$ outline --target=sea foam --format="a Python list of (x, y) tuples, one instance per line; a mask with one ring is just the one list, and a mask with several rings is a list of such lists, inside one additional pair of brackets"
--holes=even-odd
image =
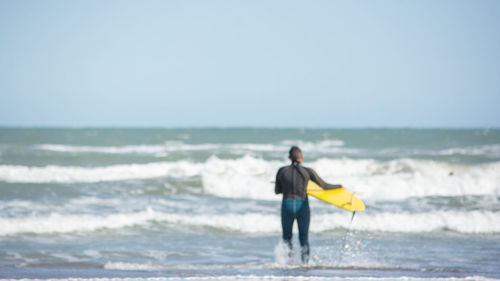
[[(82, 277), (78, 277), (51, 279), (21, 279), (24, 281), (171, 281), (194, 280), (278, 280), (317, 281), (329, 280), (338, 281), (497, 281), (500, 279), (490, 278), (479, 276), (455, 277), (410, 277), (406, 276), (400, 277), (356, 277), (328, 276), (294, 275), (240, 275), (230, 275), (203, 275), (176, 277), (100, 277), (96, 278)], [(105, 268), (119, 270), (133, 270), (137, 269), (146, 270), (152, 270), (162, 268), (161, 266), (133, 264), (121, 263), (111, 263)], [(0, 281), (19, 281), (19, 279), (0, 279)]]
[[(155, 222), (174, 225), (183, 225), (193, 227), (208, 227), (230, 232), (251, 233), (255, 234), (278, 233), (281, 229), (279, 214), (248, 213), (242, 214), (185, 214), (161, 212), (148, 208), (143, 211), (128, 213), (120, 213), (104, 215), (72, 214), (53, 213), (47, 216), (5, 217), (0, 217), (0, 236), (15, 235), (26, 233), (34, 233), (38, 234), (82, 232), (94, 231), (104, 229), (117, 229), (134, 226), (145, 226), (151, 222)], [(469, 212), (455, 211), (436, 211), (421, 213), (361, 213), (357, 215), (351, 228), (362, 231), (399, 232), (416, 233), (446, 230), (464, 233), (500, 233), (500, 213), (485, 211), (473, 211)], [(347, 211), (328, 214), (312, 215), (311, 232), (317, 232), (332, 231), (338, 229), (348, 229), (350, 224), (350, 215)]]
[(442, 155), (462, 155), (481, 156), (485, 156), (489, 158), (493, 158), (500, 157), (500, 144), (492, 144), (490, 145), (471, 146), (465, 147), (460, 147), (445, 149), (438, 152), (437, 154)]
[(500, 157), (500, 144), (491, 144), (471, 146), (453, 147), (445, 148), (434, 150), (422, 148), (386, 148), (375, 150), (346, 147), (344, 141), (335, 139), (331, 139), (312, 142), (300, 140), (284, 140), (278, 143), (229, 143), (225, 144), (217, 143), (210, 143), (192, 144), (179, 141), (168, 141), (162, 144), (149, 144), (114, 146), (100, 146), (78, 145), (52, 144), (44, 144), (34, 145), (32, 149), (63, 153), (79, 154), (84, 153), (113, 154), (129, 154), (164, 155), (176, 152), (203, 151), (223, 151), (238, 155), (242, 155), (254, 152), (275, 152), (286, 153), (291, 145), (297, 145), (301, 147), (303, 151), (314, 154), (339, 155), (363, 155), (363, 154), (383, 156), (385, 155), (400, 156), (426, 155), (427, 156), (449, 156), (453, 155), (474, 156), (482, 156), (488, 158), (496, 158)]
[(30, 183), (83, 183), (109, 181), (116, 181), (134, 179), (145, 179), (159, 177), (188, 177), (200, 174), (204, 164), (198, 163), (194, 163), (184, 160), (175, 162), (157, 162), (145, 164), (136, 164), (118, 165), (99, 167), (93, 167), (55, 166), (55, 165), (40, 167), (36, 167), (13, 165), (0, 165), (0, 180), (2, 181), (15, 183), (19, 182)]
[[(377, 161), (370, 159), (350, 159), (346, 158), (336, 159), (323, 158), (304, 164), (315, 169), (322, 178), (331, 183), (342, 184), (349, 190), (357, 193), (359, 197), (372, 200), (401, 200), (412, 197), (441, 196), (486, 195), (500, 195), (500, 162), (471, 166), (451, 164), (426, 160), (401, 159), (389, 161)], [(272, 161), (266, 161), (248, 156), (234, 160), (225, 160), (213, 157), (208, 160), (203, 171), (203, 185), (205, 192), (221, 197), (272, 200), (276, 197), (273, 193), (274, 188), (272, 182), (275, 178), (275, 174), (279, 166), (288, 164), (286, 162)]]
[(358, 151), (353, 149), (338, 149), (344, 145), (343, 141), (337, 140), (326, 140), (315, 142), (285, 140), (279, 143), (272, 144), (264, 143), (238, 143), (218, 144), (212, 143), (190, 144), (179, 141), (168, 141), (163, 144), (148, 144), (136, 145), (114, 146), (90, 146), (54, 144), (44, 144), (34, 145), (33, 148), (37, 150), (42, 150), (63, 153), (91, 153), (114, 154), (153, 154), (187, 151), (228, 151), (235, 154), (244, 154), (250, 152), (285, 152), (289, 149), (290, 145), (300, 145), (303, 149), (326, 153), (334, 153), (341, 152), (348, 153)]
[[(471, 166), (432, 161), (428, 160), (400, 159), (388, 161), (378, 161), (371, 159), (324, 158), (304, 164), (315, 169), (322, 178), (331, 183), (343, 184), (348, 190), (355, 192), (363, 199), (376, 200), (401, 200), (412, 197), (441, 196), (487, 195), (499, 196), (500, 192), (500, 162), (489, 163)], [(10, 165), (0, 165), (0, 181), (15, 183), (87, 183), (163, 177), (186, 178), (196, 176), (201, 177), (203, 192), (214, 196), (230, 198), (242, 198), (264, 200), (276, 200), (273, 183), (278, 167), (289, 164), (284, 161), (271, 161), (247, 155), (236, 159), (222, 159), (212, 156), (204, 162), (178, 161), (92, 167), (53, 166), (37, 167)]]

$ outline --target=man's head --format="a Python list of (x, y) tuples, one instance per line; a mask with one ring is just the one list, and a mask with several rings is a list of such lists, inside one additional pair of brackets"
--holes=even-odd
[(303, 158), (303, 155), (299, 147), (295, 146), (292, 146), (289, 151), (289, 159), (293, 162), (302, 162)]

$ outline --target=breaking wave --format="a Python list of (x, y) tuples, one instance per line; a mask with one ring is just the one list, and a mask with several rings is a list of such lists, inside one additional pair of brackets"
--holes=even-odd
[[(105, 229), (117, 229), (135, 226), (143, 226), (153, 222), (176, 225), (185, 225), (191, 227), (208, 227), (231, 232), (254, 233), (277, 233), (281, 231), (279, 214), (274, 215), (258, 213), (234, 214), (208, 214), (204, 215), (168, 213), (156, 211), (151, 208), (139, 212), (111, 214), (107, 215), (67, 214), (53, 213), (47, 216), (5, 217), (0, 217), (0, 236), (15, 235), (26, 233), (46, 234), (51, 233), (64, 233), (94, 231)], [(362, 231), (399, 232), (416, 233), (447, 230), (463, 233), (500, 233), (500, 213), (485, 211), (473, 211), (469, 212), (455, 211), (437, 211), (422, 213), (379, 213), (375, 214), (363, 213), (357, 216), (351, 228)], [(350, 217), (346, 212), (329, 214), (312, 215), (311, 232), (322, 232), (348, 228)]]
[(494, 145), (471, 146), (467, 147), (463, 147), (451, 148), (439, 151), (437, 154), (442, 155), (459, 155), (482, 156), (486, 156), (490, 158), (496, 157), (500, 157), (500, 144), (492, 144)]
[(311, 142), (286, 140), (277, 144), (241, 143), (217, 144), (206, 143), (200, 144), (189, 144), (179, 141), (170, 141), (163, 144), (151, 145), (137, 145), (115, 146), (85, 146), (73, 145), (51, 144), (45, 144), (35, 145), (33, 149), (41, 150), (65, 153), (92, 153), (115, 154), (161, 154), (174, 152), (191, 151), (230, 151), (236, 154), (248, 153), (252, 151), (263, 152), (285, 152), (289, 149), (290, 145), (300, 145), (303, 149), (329, 153), (335, 153), (340, 152), (347, 153), (351, 152), (355, 154), (356, 150), (350, 149), (338, 149), (344, 145), (343, 141), (337, 140), (326, 140), (315, 142)]
[[(400, 200), (412, 197), (441, 196), (486, 195), (498, 196), (500, 192), (500, 162), (470, 166), (425, 160), (403, 159), (388, 161), (378, 161), (370, 159), (334, 159), (324, 158), (305, 164), (315, 169), (326, 181), (342, 184), (362, 198), (373, 200)], [(245, 198), (267, 200), (276, 200), (277, 196), (273, 194), (273, 182), (277, 168), (288, 163), (281, 161), (270, 161), (249, 156), (245, 156), (237, 159), (222, 159), (212, 156), (204, 162), (177, 161), (142, 164), (117, 165), (87, 168), (86, 167), (58, 166), (32, 167), (28, 166), (0, 165), (0, 181), (15, 183), (85, 183), (166, 177), (182, 178), (197, 176), (201, 177), (204, 192), (213, 196), (229, 198)]]
[[(82, 277), (58, 278), (57, 281), (129, 281), (133, 280), (142, 281), (170, 281), (193, 280), (286, 280), (309, 281), (321, 281), (325, 280), (344, 281), (497, 281), (500, 279), (489, 278), (481, 276), (453, 277), (411, 277), (407, 276), (399, 277), (353, 277), (331, 276), (292, 275), (239, 275), (203, 275), (176, 277), (100, 277), (96, 278)], [(125, 263), (121, 262), (117, 263), (110, 262), (105, 265), (105, 269), (124, 270), (156, 270), (165, 267), (159, 266), (144, 264)], [(22, 279), (25, 281), (45, 281), (48, 279)], [(0, 281), (16, 281), (19, 279), (0, 279)], [(202, 268), (203, 266), (198, 266)]]
[(181, 141), (169, 141), (162, 144), (150, 144), (115, 146), (99, 146), (77, 145), (49, 144), (41, 144), (33, 146), (34, 149), (62, 153), (74, 153), (125, 154), (141, 154), (159, 156), (163, 157), (171, 153), (180, 152), (207, 151), (226, 151), (238, 155), (242, 155), (254, 152), (272, 152), (285, 153), (291, 145), (298, 145), (304, 150), (311, 154), (323, 154), (360, 155), (365, 154), (382, 156), (387, 155), (399, 156), (403, 155), (410, 156), (416, 155), (439, 156), (450, 156), (454, 155), (471, 156), (483, 156), (487, 158), (500, 158), (500, 144), (493, 144), (473, 146), (453, 147), (436, 150), (421, 149), (413, 148), (389, 148), (371, 151), (366, 149), (346, 148), (343, 140), (333, 140), (325, 140), (314, 142), (309, 142), (301, 140), (285, 140), (275, 144), (255, 143), (239, 143), (217, 144), (213, 143), (191, 144), (185, 143)]
[(135, 179), (145, 179), (159, 177), (188, 177), (200, 174), (204, 164), (198, 163), (194, 163), (182, 160), (175, 162), (159, 162), (144, 164), (133, 164), (86, 168), (87, 167), (59, 166), (54, 166), (36, 167), (12, 165), (0, 165), (0, 180), (13, 183), (84, 183), (110, 181), (117, 181)]

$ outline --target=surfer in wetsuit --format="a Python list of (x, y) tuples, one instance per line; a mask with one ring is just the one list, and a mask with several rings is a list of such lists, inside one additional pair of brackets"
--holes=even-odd
[(342, 188), (342, 185), (337, 185), (329, 184), (322, 180), (313, 169), (302, 166), (303, 155), (299, 147), (293, 145), (289, 152), (289, 158), (292, 162), (291, 165), (282, 167), (277, 172), (275, 187), (275, 194), (283, 193), (283, 197), (281, 209), (281, 219), (283, 235), (283, 239), (291, 251), (292, 247), (292, 231), (294, 220), (297, 220), (299, 231), (299, 239), (301, 247), (301, 257), (304, 264), (308, 263), (309, 257), (309, 252), (308, 233), (310, 221), (310, 210), (308, 202), (308, 197), (306, 192), (308, 181), (311, 180), (315, 182), (324, 189), (331, 189)]

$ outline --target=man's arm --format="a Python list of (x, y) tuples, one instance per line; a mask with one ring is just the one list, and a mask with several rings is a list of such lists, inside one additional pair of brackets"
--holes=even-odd
[(321, 187), (326, 190), (342, 188), (344, 187), (340, 184), (330, 184), (326, 182), (322, 179), (319, 176), (314, 170), (310, 168), (306, 168), (306, 169), (308, 172), (311, 180), (318, 184)]
[(282, 193), (282, 190), (280, 182), (280, 174), (281, 170), (280, 168), (276, 176), (275, 187), (275, 194), (279, 194)]

